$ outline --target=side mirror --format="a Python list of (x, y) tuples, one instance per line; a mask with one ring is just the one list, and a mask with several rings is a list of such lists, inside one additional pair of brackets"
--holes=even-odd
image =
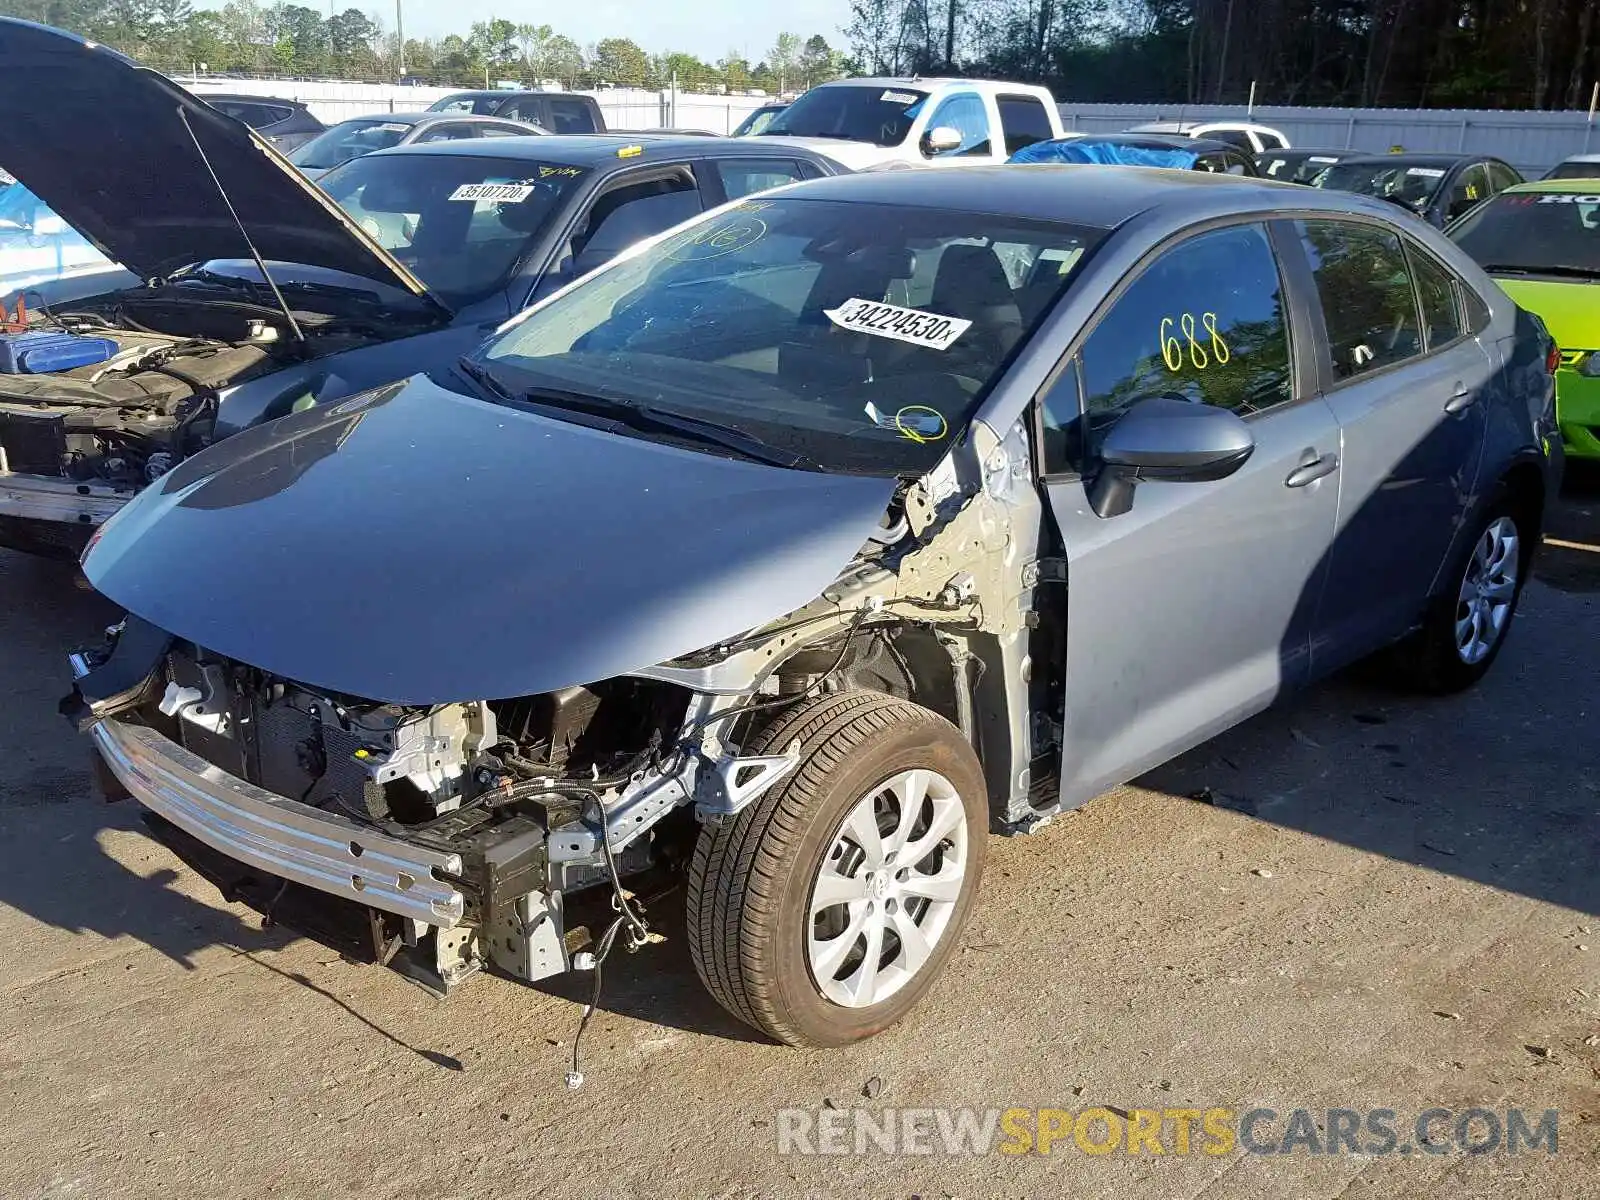
[(1255, 448), (1252, 433), (1243, 420), (1228, 410), (1169, 396), (1158, 396), (1135, 403), (1108, 431), (1099, 449), (1101, 467), (1089, 490), (1090, 504), (1098, 516), (1106, 519), (1130, 510), (1135, 488), (1141, 481), (1206, 482), (1227, 478), (1243, 465)]
[(923, 142), (924, 152), (928, 154), (943, 154), (957, 149), (962, 145), (963, 138), (961, 132), (953, 127), (941, 126), (932, 128), (924, 135)]

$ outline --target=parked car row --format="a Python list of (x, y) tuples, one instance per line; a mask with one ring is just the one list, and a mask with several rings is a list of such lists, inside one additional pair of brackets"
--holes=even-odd
[[(345, 161), (313, 185), (241, 125), (111, 51), (41, 27), (0, 19), (0, 101), (51, 89), (63, 102), (0, 131), (0, 161), (147, 283), (53, 302), (0, 336), (0, 512), (88, 532), (81, 570), (127, 617), (71, 660), (75, 683), (61, 709), (95, 744), (107, 798), (136, 798), (171, 846), (237, 895), (271, 904), (288, 889), (360, 915), (375, 962), (403, 958), (445, 992), (486, 968), (527, 982), (602, 966), (612, 949), (660, 940), (641, 895), (682, 895), (691, 960), (715, 1000), (771, 1039), (833, 1047), (875, 1035), (910, 1011), (953, 957), (977, 899), (989, 830), (1026, 833), (1348, 663), (1372, 657), (1401, 685), (1442, 693), (1472, 687), (1503, 651), (1564, 458), (1553, 403), (1559, 348), (1461, 246), (1389, 202), (1221, 173), (1002, 163), (1061, 132), (1010, 85), (880, 80), (809, 91), (754, 138), (508, 137), (394, 146)], [(954, 156), (960, 169), (847, 171), (830, 147), (865, 134), (893, 165)], [(1137, 134), (1192, 167), (1228, 144)]]

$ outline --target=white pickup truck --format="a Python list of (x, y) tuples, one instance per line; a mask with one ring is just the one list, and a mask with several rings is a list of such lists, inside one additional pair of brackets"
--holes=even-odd
[(855, 170), (888, 165), (955, 166), (1005, 162), (1011, 153), (1035, 142), (1066, 136), (1055, 101), (1046, 88), (1015, 83), (980, 80), (911, 77), (848, 79), (813, 87), (780, 113), (756, 137), (788, 137)]

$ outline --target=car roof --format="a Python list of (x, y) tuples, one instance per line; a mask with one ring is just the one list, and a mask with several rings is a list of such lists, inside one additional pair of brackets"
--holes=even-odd
[(1165, 209), (1184, 218), (1184, 223), (1232, 214), (1313, 209), (1347, 213), (1357, 206), (1362, 211), (1392, 215), (1394, 207), (1386, 202), (1258, 178), (1200, 171), (1156, 170), (1140, 167), (1064, 164), (1013, 164), (941, 170), (911, 170), (850, 173), (793, 185), (784, 194), (798, 197), (984, 213), (1033, 220), (1053, 221), (1111, 229), (1141, 214)]
[(235, 93), (196, 92), (197, 98), (208, 103), (215, 100), (223, 100), (233, 102), (254, 102), (285, 105), (290, 107), (305, 108), (305, 101), (275, 96)]
[(598, 134), (594, 135), (552, 135), (447, 141), (398, 147), (376, 152), (383, 155), (406, 154), (454, 155), (516, 159), (536, 158), (541, 161), (592, 167), (614, 165), (627, 168), (655, 161), (725, 155), (738, 158), (766, 157), (820, 161), (822, 157), (801, 147), (774, 139), (774, 144), (752, 144), (753, 139), (695, 135), (658, 135), (644, 134), (628, 136)]
[(1593, 194), (1600, 193), (1600, 180), (1594, 177), (1575, 177), (1563, 179), (1531, 181), (1515, 185), (1506, 189), (1500, 194), (1513, 193), (1570, 193)]
[(1162, 121), (1145, 123), (1132, 127), (1129, 132), (1168, 133), (1181, 133), (1201, 127), (1221, 127), (1244, 130), (1257, 130), (1277, 132), (1270, 127), (1252, 121), (1223, 118), (1207, 120)]
[(961, 85), (1006, 86), (1021, 90), (1037, 86), (981, 78), (877, 76), (843, 78), (816, 85), (820, 88), (845, 86), (874, 87), (909, 87), (927, 90), (935, 87)]
[(1562, 163), (1600, 163), (1600, 153), (1583, 153), (1569, 156), (1561, 160)]
[(452, 114), (416, 111), (388, 113), (381, 112), (362, 114), (342, 118), (334, 124), (342, 124), (354, 121), (370, 121), (374, 122), (413, 125), (442, 118), (448, 118)]
[(1362, 165), (1384, 163), (1391, 165), (1446, 167), (1481, 161), (1501, 161), (1491, 156), (1467, 153), (1455, 153), (1403, 152), (1386, 154), (1367, 154), (1344, 160), (1340, 165)]
[(1299, 146), (1263, 150), (1254, 156), (1260, 158), (1298, 156), (1306, 157), (1339, 156), (1343, 158), (1364, 157), (1373, 157), (1372, 152), (1346, 148), (1315, 148)]

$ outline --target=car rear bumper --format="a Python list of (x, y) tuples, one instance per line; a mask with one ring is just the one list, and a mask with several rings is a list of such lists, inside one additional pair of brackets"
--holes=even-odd
[(1575, 457), (1600, 458), (1600, 378), (1585, 376), (1570, 368), (1563, 368), (1557, 372), (1557, 418), (1567, 453)]
[(461, 855), (421, 847), (270, 792), (224, 772), (152, 729), (107, 718), (93, 725), (90, 736), (109, 769), (140, 803), (213, 849), (240, 863), (357, 903), (448, 930), (464, 916), (464, 895), (441, 876), (460, 876)]
[(78, 525), (90, 529), (101, 524), (129, 501), (134, 493), (101, 484), (84, 483), (64, 478), (13, 473), (0, 469), (0, 517)]

